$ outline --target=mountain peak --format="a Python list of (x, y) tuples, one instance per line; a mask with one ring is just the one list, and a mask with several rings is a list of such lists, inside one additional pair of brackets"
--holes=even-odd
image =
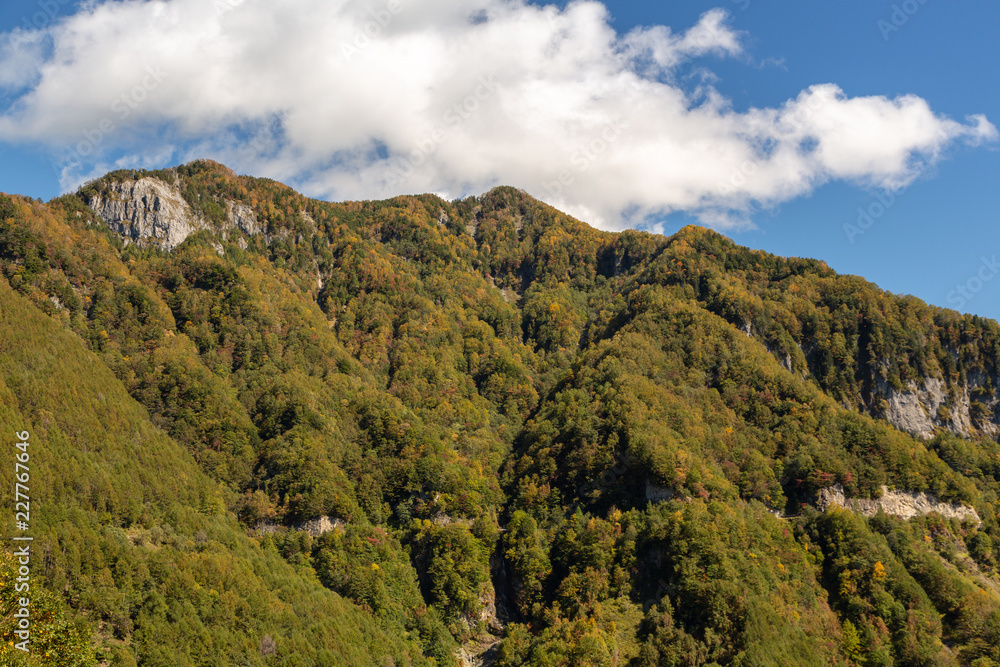
[[(580, 663), (654, 667), (666, 655), (691, 663), (859, 663), (867, 652), (881, 663), (944, 664), (944, 640), (970, 665), (997, 644), (988, 625), (1000, 615), (997, 497), (1000, 492), (1000, 326), (892, 295), (812, 260), (786, 259), (740, 246), (713, 231), (689, 225), (670, 238), (641, 232), (602, 233), (509, 186), (451, 203), (430, 195), (337, 204), (313, 200), (271, 180), (236, 176), (217, 163), (197, 162), (167, 170), (116, 172), (50, 204), (0, 198), (0, 418), (33, 434), (31, 474), (47, 517), (36, 544), (69, 544), (38, 561), (39, 579), (79, 630), (80, 665), (97, 663), (95, 645), (111, 664), (194, 664), (211, 654), (223, 666), (275, 655), (305, 664), (455, 666), (460, 644), (469, 656), (498, 643), (503, 667), (573, 659)], [(11, 596), (10, 560), (0, 552), (0, 593)]]

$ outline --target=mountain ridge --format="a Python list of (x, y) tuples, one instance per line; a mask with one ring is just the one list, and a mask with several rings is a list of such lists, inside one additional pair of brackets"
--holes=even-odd
[[(902, 430), (929, 440), (936, 428), (943, 427), (959, 435), (969, 436), (978, 431), (970, 412), (973, 408), (972, 396), (980, 387), (1000, 385), (1000, 370), (990, 378), (968, 376), (963, 393), (950, 401), (955, 409), (949, 410), (948, 419), (940, 418), (939, 411), (948, 409), (949, 391), (944, 378), (925, 376), (900, 384), (874, 374), (868, 381), (874, 385), (867, 396), (858, 396), (856, 406), (875, 416), (884, 418)], [(151, 242), (168, 252), (195, 231), (211, 229), (201, 218), (192, 216), (190, 206), (175, 209), (169, 202), (184, 202), (182, 193), (174, 186), (152, 176), (138, 180), (130, 200), (112, 199), (117, 205), (112, 207), (99, 195), (84, 195), (84, 201), (105, 223), (129, 242)], [(267, 245), (272, 239), (253, 210), (244, 203), (226, 199), (226, 223), (216, 228), (224, 241), (232, 231), (241, 232), (246, 238), (262, 234)], [(993, 437), (1000, 434), (1000, 405), (995, 401), (984, 409), (993, 413), (992, 418), (978, 420), (984, 434)], [(679, 230), (673, 237), (697, 239), (704, 229), (692, 225)], [(792, 358), (787, 350), (776, 348), (772, 352), (791, 370)], [(207, 162), (208, 167), (228, 176), (235, 176), (235, 172), (220, 164)], [(500, 185), (490, 193), (512, 191), (528, 199), (527, 193)], [(742, 325), (749, 335), (753, 335), (752, 323), (748, 320)], [(474, 238), (478, 225), (472, 224), (465, 230)], [(113, 183), (113, 176), (102, 178), (96, 183)], [(241, 237), (240, 244), (245, 249), (246, 239)], [(147, 216), (153, 216), (154, 222), (145, 222)], [(166, 224), (160, 228), (157, 224), (160, 219)], [(797, 258), (776, 258), (785, 261)], [(136, 217), (144, 221), (137, 224)], [(818, 265), (826, 269), (825, 262)], [(93, 183), (83, 189), (93, 188)]]
[[(255, 551), (288, 563), (288, 586), (344, 596), (371, 637), (394, 636), (394, 663), (452, 665), (486, 651), (496, 667), (521, 665), (826, 664), (990, 664), (999, 660), (1000, 447), (995, 438), (1000, 331), (996, 323), (938, 309), (835, 272), (821, 262), (748, 250), (709, 230), (689, 226), (669, 238), (636, 231), (601, 232), (507, 186), (451, 203), (429, 194), (375, 202), (321, 203), (273, 181), (238, 175), (204, 160), (168, 170), (114, 172), (48, 204), (0, 196), (0, 275), (37, 318), (77, 341), (65, 352), (104, 366), (117, 395), (143, 406), (148, 433), (159, 432), (217, 493), (226, 522), (217, 557), (237, 563)], [(41, 568), (38, 578), (63, 595), (64, 613), (115, 631), (91, 634), (91, 646), (111, 664), (206, 664), (213, 649), (217, 664), (340, 664), (327, 650), (385, 663), (372, 642), (333, 639), (299, 617), (268, 640), (244, 627), (222, 642), (228, 609), (241, 609), (258, 593), (232, 588), (224, 601), (181, 595), (158, 570), (145, 579), (126, 567), (90, 570), (73, 562)], [(86, 520), (158, 545), (179, 529), (196, 549), (199, 530), (138, 504), (133, 512), (85, 510)], [(910, 519), (842, 510), (884, 507), (904, 496), (923, 509)], [(113, 543), (87, 533), (88, 560), (116, 561)], [(153, 590), (179, 611), (161, 618), (134, 590)], [(80, 364), (65, 364), (43, 395), (72, 386)], [(195, 618), (205, 631), (186, 644), (169, 628)], [(908, 387), (937, 386), (934, 400), (904, 398)], [(83, 482), (68, 468), (57, 474), (73, 498)], [(10, 363), (0, 368), (3, 381), (25, 373)], [(114, 484), (84, 498), (115, 498)], [(94, 409), (112, 422), (118, 408)]]

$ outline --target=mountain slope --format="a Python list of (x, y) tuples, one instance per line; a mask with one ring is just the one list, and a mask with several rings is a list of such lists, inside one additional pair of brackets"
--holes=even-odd
[[(259, 553), (289, 562), (288, 586), (325, 586), (354, 601), (372, 638), (382, 629), (411, 643), (385, 646), (395, 659), (455, 664), (457, 644), (489, 648), (494, 665), (850, 664), (990, 664), (1000, 660), (998, 481), (997, 325), (890, 295), (813, 260), (785, 259), (741, 248), (716, 233), (691, 227), (669, 238), (637, 232), (601, 233), (509, 187), (454, 203), (428, 196), (333, 204), (308, 199), (273, 181), (237, 176), (219, 164), (198, 162), (160, 172), (115, 172), (47, 205), (18, 198), (0, 199), (0, 269), (12, 287), (66, 330), (77, 358), (85, 345), (163, 433), (173, 451), (185, 450), (214, 500), (182, 495), (172, 502), (189, 513), (215, 503), (238, 517), (240, 535), (222, 542), (236, 563)], [(117, 611), (74, 593), (79, 583), (47, 575), (52, 590), (67, 590), (66, 604), (95, 620), (95, 631), (117, 619), (125, 652), (174, 640), (133, 631), (149, 623), (137, 605)], [(903, 501), (928, 493), (954, 516), (864, 517), (828, 505), (829, 498), (878, 498), (888, 489)], [(215, 645), (216, 664), (238, 664), (245, 637)], [(331, 634), (311, 645), (356, 646), (362, 656), (380, 642)], [(136, 518), (101, 507), (103, 525), (127, 532)], [(117, 481), (94, 491), (67, 486), (88, 499), (116, 498)], [(263, 578), (260, 593), (282, 597), (279, 583)], [(92, 413), (112, 419), (120, 408), (95, 405)], [(177, 495), (149, 480), (159, 499)]]
[[(5, 450), (10, 451), (12, 430), (30, 432), (33, 576), (49, 589), (71, 593), (61, 611), (98, 636), (96, 655), (112, 664), (169, 665), (204, 664), (225, 655), (244, 664), (287, 664), (370, 665), (377, 655), (403, 659), (409, 647), (385, 632), (370, 618), (283, 561), (275, 548), (262, 549), (239, 531), (235, 518), (225, 512), (225, 495), (197, 466), (189, 454), (151, 424), (145, 410), (129, 397), (113, 374), (73, 336), (16, 294), (0, 280), (0, 390)], [(38, 630), (53, 661), (43, 658), (37, 642), (33, 662), (3, 644), (7, 664), (92, 665), (95, 651), (78, 646), (74, 636), (49, 636)], [(3, 469), (3, 486), (13, 488), (13, 463)], [(14, 598), (12, 590), (5, 590), (4, 603)], [(12, 579), (4, 578), (3, 588), (13, 587)]]

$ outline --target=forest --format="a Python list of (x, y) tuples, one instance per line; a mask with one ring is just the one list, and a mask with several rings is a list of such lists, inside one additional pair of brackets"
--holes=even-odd
[[(835, 272), (818, 260), (780, 257), (744, 248), (708, 228), (688, 227), (669, 237), (634, 231), (603, 233), (509, 186), (450, 202), (433, 195), (343, 203), (314, 201), (275, 181), (238, 175), (220, 164), (199, 161), (164, 171), (116, 171), (50, 202), (0, 194), (0, 428), (3, 525), (0, 552), (0, 664), (32, 666), (333, 666), (652, 667), (711, 665), (1000, 666), (1000, 326), (993, 321), (941, 309)], [(169, 252), (148, 236), (114, 232), (96, 204), (140, 180), (182, 198), (195, 231)], [(33, 651), (15, 650), (14, 445), (18, 431), (31, 433)], [(923, 493), (972, 515), (865, 513), (817, 502), (822, 491), (863, 499)], [(899, 400), (930, 388), (941, 387), (942, 402), (924, 411), (930, 434), (906, 433), (894, 416)], [(237, 207), (256, 221), (257, 234), (235, 220)]]

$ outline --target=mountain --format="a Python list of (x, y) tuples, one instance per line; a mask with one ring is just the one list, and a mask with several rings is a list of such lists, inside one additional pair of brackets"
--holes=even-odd
[[(15, 432), (31, 432), (34, 554), (32, 577), (44, 618), (31, 659), (3, 643), (0, 653), (10, 664), (121, 665), (701, 665), (1000, 665), (1000, 408), (1000, 328), (997, 323), (932, 307), (833, 271), (820, 261), (778, 257), (740, 247), (715, 232), (690, 226), (671, 236), (600, 232), (510, 187), (450, 203), (432, 195), (335, 204), (309, 199), (274, 181), (237, 175), (220, 164), (202, 160), (166, 171), (116, 171), (50, 203), (0, 195), (0, 425), (10, 452)], [(14, 637), (10, 553), (3, 557), (4, 640)], [(12, 489), (14, 463), (3, 467), (3, 484)]]

